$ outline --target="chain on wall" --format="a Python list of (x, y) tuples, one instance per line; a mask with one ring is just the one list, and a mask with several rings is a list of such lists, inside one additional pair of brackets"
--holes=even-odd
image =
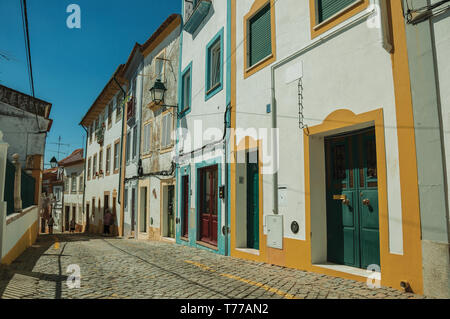
[(301, 76), (298, 81), (298, 96), (299, 116), (299, 128), (302, 130), (308, 127), (304, 122), (304, 115), (303, 96), (303, 79)]

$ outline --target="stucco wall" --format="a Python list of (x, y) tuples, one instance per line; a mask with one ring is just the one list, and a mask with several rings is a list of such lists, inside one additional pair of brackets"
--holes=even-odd
[(1, 262), (8, 264), (12, 262), (16, 258), (28, 247), (32, 245), (35, 241), (37, 236), (37, 230), (38, 206), (32, 206), (21, 213), (10, 215), (5, 221), (5, 225), (3, 238), (1, 243), (2, 247), (2, 251)]
[[(92, 142), (88, 142), (87, 151), (85, 157), (86, 166), (90, 157), (91, 159), (91, 178), (86, 180), (85, 199), (85, 208), (88, 203), (90, 211), (89, 213), (91, 230), (93, 231), (102, 232), (103, 230), (97, 227), (102, 225), (103, 221), (104, 196), (106, 192), (110, 192), (109, 199), (109, 207), (112, 208), (113, 204), (112, 199), (115, 190), (118, 197), (119, 181), (119, 172), (115, 173), (113, 168), (114, 160), (114, 144), (116, 140), (120, 141), (122, 126), (122, 117), (116, 119), (116, 111), (114, 111), (112, 117), (112, 124), (111, 128), (106, 128), (104, 135), (104, 141), (102, 147), (96, 140), (95, 134), (93, 134)], [(94, 154), (97, 154), (97, 168), (98, 166), (98, 159), (100, 148), (103, 150), (103, 170), (105, 174), (101, 177), (92, 178), (92, 172), (93, 158)], [(105, 161), (107, 146), (111, 146), (111, 171), (109, 176), (107, 176), (105, 170), (106, 160)], [(116, 204), (116, 226), (118, 226), (118, 221), (120, 221), (120, 205), (117, 197)], [(120, 166), (120, 147), (121, 145), (119, 141), (119, 152), (118, 154), (119, 162), (118, 166)], [(94, 216), (92, 216), (92, 211), (93, 205), (95, 208)], [(91, 199), (95, 198), (95, 204), (94, 206)], [(118, 92), (117, 95), (122, 93)], [(99, 204), (99, 198), (100, 200), (100, 207)]]

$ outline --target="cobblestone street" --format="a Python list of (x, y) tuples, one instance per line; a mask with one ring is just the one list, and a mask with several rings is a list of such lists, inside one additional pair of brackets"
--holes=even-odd
[[(231, 298), (235, 299), (308, 298), (423, 298), (412, 294), (407, 294), (390, 288), (370, 289), (363, 283), (259, 263), (221, 256), (204, 251), (169, 243), (130, 240), (79, 235), (46, 235), (40, 236), (34, 246), (26, 250), (11, 266), (0, 266), (0, 297), (5, 298), (152, 298), (177, 299), (181, 298), (202, 299)], [(71, 273), (67, 272), (68, 265), (79, 265), (81, 274), (81, 288), (68, 289), (67, 280)]]

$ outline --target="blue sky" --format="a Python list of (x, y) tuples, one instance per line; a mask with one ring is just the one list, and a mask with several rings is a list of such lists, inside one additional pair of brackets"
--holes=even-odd
[[(182, 5), (180, 0), (65, 0), (28, 0), (27, 3), (35, 93), (36, 97), (52, 103), (51, 117), (54, 121), (51, 131), (47, 138), (45, 164), (48, 164), (52, 156), (56, 156), (57, 145), (50, 144), (58, 141), (58, 136), (62, 137), (62, 143), (71, 144), (60, 149), (67, 154), (61, 154), (59, 160), (71, 153), (74, 149), (84, 147), (83, 138), (85, 132), (78, 124), (119, 65), (126, 62), (135, 42), (144, 43), (166, 18), (173, 13), (180, 13)], [(24, 37), (20, 5), (20, 0), (0, 0), (0, 53), (8, 55), (9, 60), (0, 58), (0, 83), (24, 93), (31, 94), (28, 78)], [(69, 4), (78, 4), (81, 9), (81, 29), (69, 29), (65, 23), (70, 13), (66, 13), (66, 9)]]

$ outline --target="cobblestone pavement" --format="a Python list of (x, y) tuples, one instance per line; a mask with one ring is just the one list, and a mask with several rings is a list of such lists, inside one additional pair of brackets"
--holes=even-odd
[[(231, 298), (235, 299), (306, 298), (398, 298), (402, 299), (423, 297), (405, 293), (389, 288), (371, 289), (364, 283), (334, 277), (216, 255), (205, 251), (169, 243), (142, 241), (88, 236), (83, 234), (69, 235), (41, 235), (35, 244), (24, 252), (11, 266), (0, 266), (0, 297), (7, 298), (153, 298), (176, 299), (180, 298), (201, 299), (216, 299)], [(81, 275), (81, 288), (68, 289), (67, 280), (71, 273), (67, 272), (68, 265), (79, 264)]]

